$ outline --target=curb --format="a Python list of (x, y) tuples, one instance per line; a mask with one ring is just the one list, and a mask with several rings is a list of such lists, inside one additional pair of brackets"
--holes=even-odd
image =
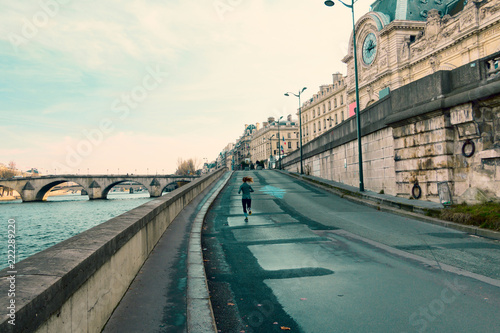
[(389, 201), (371, 197), (344, 189), (337, 188), (331, 184), (326, 183), (316, 180), (312, 180), (306, 177), (287, 172), (281, 170), (277, 170), (281, 173), (298, 179), (337, 195), (350, 201), (369, 206), (378, 210), (416, 219), (421, 221), (464, 232), (473, 235), (492, 239), (496, 240), (500, 240), (500, 232), (467, 225), (464, 225), (424, 215), (427, 212), (434, 212), (439, 210), (434, 209), (422, 208), (402, 203)]
[(223, 189), (231, 177), (232, 172), (229, 172), (227, 177), (208, 199), (204, 204), (196, 216), (191, 230), (188, 248), (187, 265), (187, 333), (196, 333), (217, 332), (215, 320), (211, 304), (203, 261), (203, 256), (201, 246), (201, 235), (204, 218), (209, 208), (222, 189)]

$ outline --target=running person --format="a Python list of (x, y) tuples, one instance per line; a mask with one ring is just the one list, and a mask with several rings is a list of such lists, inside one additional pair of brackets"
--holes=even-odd
[(251, 208), (251, 198), (250, 193), (255, 191), (252, 188), (252, 187), (248, 184), (253, 182), (253, 179), (250, 177), (243, 177), (243, 183), (240, 187), (238, 193), (239, 195), (242, 191), (243, 192), (242, 197), (242, 202), (243, 210), (245, 217), (245, 222), (248, 222), (248, 215), (252, 215)]

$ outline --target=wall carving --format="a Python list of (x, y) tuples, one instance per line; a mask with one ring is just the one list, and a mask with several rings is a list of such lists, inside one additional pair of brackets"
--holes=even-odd
[(481, 11), (480, 19), (484, 19), (487, 16), (489, 16), (499, 11), (500, 11), (500, 3), (497, 3), (490, 6), (485, 6), (481, 8), (480, 13)]

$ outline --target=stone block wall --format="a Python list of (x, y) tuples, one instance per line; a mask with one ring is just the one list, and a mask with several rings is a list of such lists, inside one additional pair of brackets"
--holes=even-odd
[[(395, 170), (392, 128), (385, 128), (367, 135), (362, 138), (363, 163), (364, 181), (365, 187), (377, 192), (384, 190), (384, 193), (389, 194), (396, 195), (395, 178)], [(343, 183), (357, 187), (359, 186), (358, 149), (358, 145), (356, 139), (321, 153), (304, 159), (304, 164), (305, 172), (314, 176)], [(299, 166), (297, 162), (286, 166), (285, 169), (291, 171), (297, 171)]]
[(397, 196), (410, 197), (415, 184), (420, 185), (422, 198), (423, 200), (439, 201), (438, 186), (438, 182), (450, 182), (449, 186), (452, 186), (453, 162), (453, 150), (454, 132), (449, 120), (449, 116), (443, 113), (435, 114), (431, 117), (400, 126), (395, 125), (393, 129), (396, 188)]
[[(226, 169), (219, 169), (157, 199), (151, 201), (21, 261), (15, 265), (20, 274), (16, 276), (16, 282), (21, 287), (16, 293), (15, 327), (7, 322), (11, 319), (6, 312), (0, 317), (0, 332), (100, 332), (132, 281), (162, 235), (179, 212), (207, 187), (222, 176)], [(7, 268), (0, 271), (0, 288), (8, 291), (10, 274)], [(6, 293), (0, 296), (0, 303), (6, 305), (9, 301)]]
[[(465, 200), (469, 188), (480, 190), (490, 199), (500, 200), (500, 52), (447, 72), (441, 71), (393, 91), (390, 95), (363, 110), (360, 115), (361, 123), (364, 182), (366, 189), (378, 192), (382, 189), (387, 194), (410, 198), (413, 188), (417, 182), (421, 190), (421, 200), (440, 201), (438, 186), (446, 184), (455, 203)], [(355, 116), (305, 145), (303, 151), (305, 173), (354, 186), (359, 186), (357, 135)], [(298, 172), (300, 168), (300, 156), (297, 150), (283, 159), (283, 165), (286, 170)], [(469, 156), (463, 153), (464, 143), (469, 151), (474, 143), (474, 153)]]
[[(451, 109), (451, 121), (455, 129), (454, 145), (453, 149), (454, 153), (454, 174), (455, 196), (458, 198), (463, 195), (469, 188), (478, 188), (500, 198), (500, 188), (498, 185), (500, 182), (500, 97), (473, 103), (468, 103)], [(463, 148), (467, 140), (472, 141), (476, 150), (471, 157), (464, 156)], [(470, 153), (471, 145), (465, 147), (465, 154)]]

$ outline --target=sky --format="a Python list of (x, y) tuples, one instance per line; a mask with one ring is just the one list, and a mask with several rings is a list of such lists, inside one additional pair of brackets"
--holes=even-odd
[[(296, 92), (306, 86), (302, 101), (316, 93), (320, 85), (332, 83), (332, 73), (346, 73), (346, 66), (340, 61), (347, 53), (347, 46), (352, 28), (351, 10), (338, 3), (332, 7), (326, 7), (322, 0), (162, 0), (115, 0), (97, 1), (55, 0), (21, 1), (0, 0), (0, 163), (7, 164), (13, 160), (20, 169), (37, 168), (40, 172), (52, 174), (75, 173), (85, 174), (120, 173), (175, 173), (179, 159), (195, 159), (200, 163), (214, 160), (227, 144), (236, 141), (243, 133), (245, 124), (263, 123), (270, 116), (278, 117), (293, 114), (296, 119), (298, 98), (283, 96), (287, 91)], [(373, 0), (359, 0), (355, 5), (356, 20), (367, 13)]]

